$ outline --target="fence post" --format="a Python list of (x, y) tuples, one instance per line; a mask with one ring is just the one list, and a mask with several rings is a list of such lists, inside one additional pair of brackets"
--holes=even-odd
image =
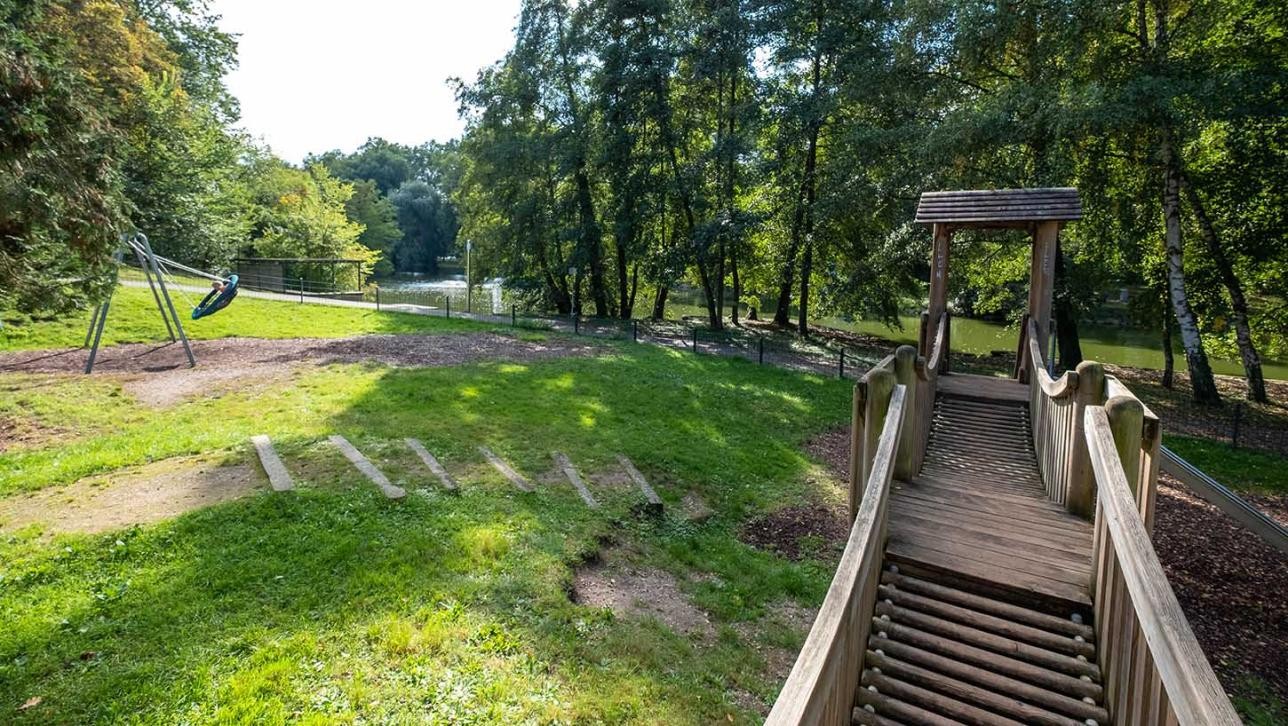
[(698, 329), (695, 327), (693, 330), (693, 341), (692, 343), (693, 347), (693, 351), (695, 354), (698, 353)]
[[(918, 384), (917, 362), (919, 355), (912, 345), (901, 345), (895, 351), (894, 370), (896, 381), (905, 387), (904, 410), (906, 416), (910, 416), (916, 410), (916, 395)], [(915, 437), (919, 427), (909, 420), (902, 428), (894, 469), (895, 478), (905, 481), (911, 480), (917, 473), (916, 468), (917, 455)]]
[(633, 342), (638, 342), (638, 320), (634, 319), (632, 321), (632, 330)]
[(1231, 446), (1235, 449), (1239, 448), (1239, 443), (1243, 405), (1242, 403), (1236, 403), (1235, 406), (1233, 416), (1231, 438)]
[(844, 379), (845, 363), (845, 350), (841, 348), (838, 363), (838, 378)]
[(580, 335), (579, 326), (579, 314), (578, 316), (575, 310), (572, 312), (573, 317), (574, 327), (574, 331), (575, 335)]
[(381, 296), (380, 289), (377, 284), (375, 288), (375, 292), (376, 302), (377, 311), (381, 311)]
[(516, 305), (512, 303), (511, 317), (512, 321), (512, 327), (517, 327), (517, 310)]
[(1143, 422), (1143, 406), (1137, 399), (1127, 396), (1115, 396), (1107, 401), (1104, 406), (1110, 425), (1118, 455), (1122, 464), (1130, 489), (1139, 502), (1140, 493), (1141, 453)]
[(861, 384), (864, 388), (863, 395), (864, 414), (861, 420), (855, 420), (853, 425), (862, 439), (862, 459), (856, 467), (858, 476), (857, 480), (851, 482), (850, 510), (852, 515), (857, 514), (871, 470), (888, 410), (888, 406), (896, 384), (896, 376), (886, 368), (877, 368), (868, 372)]
[(446, 318), (450, 318), (450, 298), (449, 294), (444, 296), (445, 302), (445, 310)]
[(304, 282), (302, 277), (298, 278), (299, 294), (299, 302), (302, 304), (304, 301)]
[[(1104, 404), (1106, 387), (1103, 367), (1095, 361), (1084, 361), (1077, 366), (1078, 386), (1074, 395), (1073, 421), (1070, 430), (1071, 440), (1066, 448), (1068, 459), (1068, 489), (1065, 493), (1065, 505), (1070, 512), (1088, 518), (1094, 516), (1095, 486), (1094, 473), (1091, 466), (1085, 428), (1085, 411), (1088, 406), (1099, 406)], [(1030, 381), (1030, 385), (1037, 385), (1037, 381)]]
[(764, 365), (765, 340), (763, 336), (761, 336), (758, 341), (758, 361), (760, 365)]

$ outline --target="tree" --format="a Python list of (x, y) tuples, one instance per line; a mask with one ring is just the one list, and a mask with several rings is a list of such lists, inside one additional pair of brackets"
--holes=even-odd
[(373, 270), (376, 275), (389, 275), (395, 271), (393, 259), (396, 246), (404, 237), (398, 223), (398, 209), (389, 199), (381, 195), (374, 181), (368, 180), (359, 180), (352, 183), (353, 194), (345, 203), (345, 212), (350, 220), (363, 226), (363, 230), (357, 239), (360, 244), (381, 254)]
[(451, 250), (457, 235), (458, 225), (454, 209), (447, 199), (425, 181), (408, 181), (391, 194), (389, 200), (396, 210), (398, 223), (403, 235), (394, 252), (394, 264), (397, 269), (406, 271), (431, 272), (437, 270), (437, 259)]

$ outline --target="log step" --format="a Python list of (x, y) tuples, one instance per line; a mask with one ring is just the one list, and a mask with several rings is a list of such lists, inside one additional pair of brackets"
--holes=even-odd
[(873, 614), (870, 635), (851, 721), (860, 724), (918, 723), (1039, 724), (1050, 726), (1078, 726), (1091, 722), (1108, 724), (1092, 629), (1076, 618), (1066, 619), (977, 592), (930, 575), (912, 577), (894, 570), (884, 572)]

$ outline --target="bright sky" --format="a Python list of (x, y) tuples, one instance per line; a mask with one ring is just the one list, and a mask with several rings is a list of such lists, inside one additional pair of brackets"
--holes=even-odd
[(478, 70), (499, 60), (511, 46), (520, 0), (363, 0), (356, 2), (305, 0), (212, 0), (212, 10), (223, 17), (222, 29), (239, 34), (239, 68), (227, 77), (228, 88), (241, 102), (242, 126), (289, 162), (300, 162), (307, 153), (339, 148), (349, 152), (373, 135), (409, 145), (432, 140), (444, 141), (459, 135), (463, 128), (448, 77), (473, 80)]

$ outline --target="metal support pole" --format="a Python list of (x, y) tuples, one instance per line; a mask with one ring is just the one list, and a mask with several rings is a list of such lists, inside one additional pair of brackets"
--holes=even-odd
[(148, 261), (142, 249), (135, 243), (131, 240), (129, 244), (141, 266), (152, 293), (156, 305), (161, 314), (166, 327), (168, 336), (171, 342), (176, 342), (176, 337), (173, 328), (167, 315), (166, 314), (156, 286), (152, 274)]
[(517, 327), (517, 314), (516, 305), (512, 303), (511, 316), (512, 327)]
[(83, 345), (81, 346), (84, 348), (89, 346), (93, 338), (94, 332), (97, 327), (98, 319), (103, 307), (101, 303), (95, 306)]
[(298, 280), (299, 298), (299, 302), (302, 304), (304, 301), (304, 282), (302, 277), (299, 277)]
[[(160, 290), (186, 353), (190, 367), (195, 367), (195, 358), (192, 349), (167, 288), (155, 255), (146, 236), (142, 233), (137, 233), (135, 238), (142, 245), (152, 269), (155, 274)], [(166, 310), (162, 311), (163, 318)]]
[(450, 319), (450, 295), (445, 295), (445, 307), (446, 317)]
[(845, 375), (845, 350), (841, 349), (839, 356), (838, 365), (838, 378), (844, 379)]
[(381, 311), (381, 296), (380, 289), (377, 284), (375, 287), (375, 294), (377, 311)]
[(698, 329), (695, 327), (693, 330), (693, 342), (692, 342), (694, 354), (698, 353)]
[(100, 305), (100, 312), (97, 318), (96, 326), (92, 328), (94, 335), (92, 344), (85, 368), (85, 374), (93, 373), (92, 372), (104, 327), (110, 306), (110, 298)]
[(763, 336), (758, 339), (758, 360), (759, 364), (764, 365), (765, 341)]
[(579, 329), (579, 317), (574, 309), (573, 313), (574, 333), (578, 335), (580, 334)]
[(633, 342), (638, 342), (638, 320), (632, 320), (632, 338)]

